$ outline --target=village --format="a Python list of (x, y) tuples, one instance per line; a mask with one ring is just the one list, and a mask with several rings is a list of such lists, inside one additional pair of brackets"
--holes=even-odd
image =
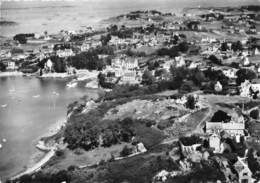
[[(167, 137), (161, 144), (166, 144), (172, 148), (167, 152), (174, 161), (178, 161), (179, 170), (166, 169), (161, 170), (153, 176), (153, 183), (177, 181), (198, 169), (207, 168), (216, 174), (209, 178), (213, 182), (228, 182), (251, 183), (260, 181), (260, 43), (260, 20), (259, 7), (249, 6), (237, 8), (196, 8), (186, 9), (184, 14), (164, 13), (155, 10), (147, 11), (137, 11), (109, 19), (104, 21), (108, 27), (101, 30), (94, 30), (91, 26), (79, 31), (61, 31), (55, 35), (49, 35), (46, 31), (42, 35), (32, 34), (18, 34), (11, 40), (7, 40), (1, 47), (0, 75), (16, 73), (44, 78), (53, 77), (60, 77), (71, 78), (68, 82), (67, 87), (76, 87), (78, 81), (87, 80), (85, 87), (90, 88), (101, 88), (109, 92), (102, 101), (108, 101), (112, 103), (124, 97), (130, 100), (126, 102), (122, 102), (106, 110), (102, 120), (124, 120), (127, 116), (137, 120), (148, 120), (156, 122), (148, 126), (160, 129)], [(145, 142), (138, 141), (130, 150), (125, 147), (123, 152), (112, 160), (116, 162), (130, 158), (136, 158), (140, 154), (147, 156), (150, 149)], [(76, 110), (77, 114), (87, 114), (88, 104), (77, 103)], [(67, 142), (71, 146), (75, 145), (70, 138), (74, 135), (69, 134)], [(95, 107), (101, 106), (100, 101), (91, 100)], [(101, 144), (106, 142), (100, 134), (100, 139), (95, 142)], [(156, 93), (159, 97), (155, 100), (148, 98)], [(186, 121), (194, 121), (193, 125), (189, 126)], [(143, 93), (147, 94), (147, 99), (142, 98)], [(201, 114), (197, 119), (191, 115)], [(186, 129), (180, 130), (183, 123)], [(89, 149), (94, 151), (93, 145)], [(202, 171), (197, 174), (208, 173)]]

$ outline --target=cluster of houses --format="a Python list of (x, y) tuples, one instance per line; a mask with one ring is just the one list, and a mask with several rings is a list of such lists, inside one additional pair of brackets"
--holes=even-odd
[(128, 57), (125, 55), (120, 55), (111, 60), (111, 65), (106, 67), (107, 68), (103, 70), (103, 72), (106, 76), (107, 82), (114, 83), (118, 81), (119, 83), (124, 84), (128, 83), (131, 84), (139, 84), (141, 81), (141, 76), (142, 76), (140, 71), (138, 62), (138, 58)]
[[(230, 146), (225, 143), (224, 139), (228, 137), (234, 139), (235, 143), (240, 143), (242, 138), (247, 138), (245, 131), (246, 130), (245, 126), (245, 122), (243, 116), (241, 116), (235, 121), (231, 120), (230, 122), (206, 122), (205, 129), (205, 137), (208, 142), (210, 148), (212, 149), (214, 154), (221, 154), (227, 151), (231, 151)], [(247, 149), (244, 153), (244, 157), (237, 156), (237, 161), (232, 165), (237, 173), (238, 181), (240, 183), (249, 183), (253, 182), (252, 173), (248, 166), (246, 155), (247, 155)], [(182, 154), (186, 157), (193, 157), (192, 161), (200, 161), (201, 158), (208, 159), (209, 155), (208, 151), (199, 152), (198, 147), (202, 146), (202, 144), (198, 143), (191, 145), (183, 145), (180, 141), (181, 150)], [(230, 167), (228, 162), (226, 162), (227, 166), (221, 167), (226, 169)], [(221, 164), (224, 165), (225, 161), (221, 159)], [(195, 159), (196, 155), (199, 155), (200, 158)], [(228, 174), (228, 171), (225, 171), (225, 174)], [(226, 175), (227, 179), (230, 176)], [(231, 182), (233, 180), (228, 180)]]

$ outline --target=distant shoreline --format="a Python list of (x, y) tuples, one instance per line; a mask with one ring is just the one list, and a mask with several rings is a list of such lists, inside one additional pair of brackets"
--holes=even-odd
[(17, 71), (12, 72), (8, 71), (6, 72), (0, 72), (0, 77), (16, 76), (24, 76), (25, 74), (21, 72)]

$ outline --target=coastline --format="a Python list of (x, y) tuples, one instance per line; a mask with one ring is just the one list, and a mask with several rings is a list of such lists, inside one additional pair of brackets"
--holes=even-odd
[[(29, 175), (35, 173), (40, 170), (43, 166), (47, 164), (51, 158), (55, 155), (57, 148), (58, 150), (58, 145), (57, 143), (53, 144), (48, 143), (48, 139), (50, 138), (51, 139), (62, 130), (62, 126), (63, 128), (67, 121), (67, 120), (63, 118), (62, 120), (59, 120), (51, 126), (50, 127), (47, 131), (47, 132), (42, 135), (37, 140), (37, 144), (35, 144), (35, 149), (36, 147), (37, 151), (35, 154), (40, 152), (44, 153), (43, 154), (39, 160), (35, 162), (32, 162), (30, 167), (29, 167), (13, 176), (7, 179), (13, 181), (25, 175)], [(32, 157), (34, 156), (33, 154)]]
[(21, 72), (17, 71), (11, 71), (13, 72), (6, 71), (8, 72), (0, 72), (0, 77), (4, 77), (15, 76), (24, 76), (25, 74)]
[(35, 161), (36, 160), (32, 160), (32, 161), (33, 162), (26, 164), (30, 166), (24, 169), (12, 176), (7, 179), (12, 181), (16, 180), (25, 175), (30, 175), (35, 173), (39, 171), (44, 166), (54, 157), (57, 150), (65, 147), (65, 145), (60, 143), (59, 140), (56, 139), (57, 135), (61, 132), (62, 132), (63, 128), (66, 124), (68, 119), (72, 113), (72, 112), (68, 114), (63, 118), (61, 118), (54, 123), (54, 124), (49, 127), (49, 129), (38, 138), (37, 137), (36, 142), (34, 145), (36, 149), (36, 153), (31, 155), (32, 159), (34, 155), (38, 153), (42, 153), (41, 157)]
[(40, 78), (71, 78), (77, 76), (75, 75), (70, 75), (66, 73), (48, 73), (44, 74), (41, 76), (37, 76)]

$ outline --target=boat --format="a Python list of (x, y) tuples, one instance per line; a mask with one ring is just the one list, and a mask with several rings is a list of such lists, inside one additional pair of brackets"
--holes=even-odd
[(33, 96), (33, 98), (39, 98), (40, 96), (41, 95), (37, 95)]
[(0, 106), (3, 108), (7, 107), (7, 104), (4, 104)]
[(11, 89), (10, 88), (9, 93), (11, 93), (15, 92), (15, 89)]
[(77, 86), (77, 84), (78, 84), (76, 80), (74, 80), (68, 83), (67, 84), (68, 89), (69, 88), (73, 88)]
[(54, 91), (53, 90), (53, 95), (59, 96), (59, 93)]
[(0, 150), (2, 148), (2, 144), (0, 144)]
[(1, 140), (4, 142), (8, 141), (4, 138), (4, 139)]

